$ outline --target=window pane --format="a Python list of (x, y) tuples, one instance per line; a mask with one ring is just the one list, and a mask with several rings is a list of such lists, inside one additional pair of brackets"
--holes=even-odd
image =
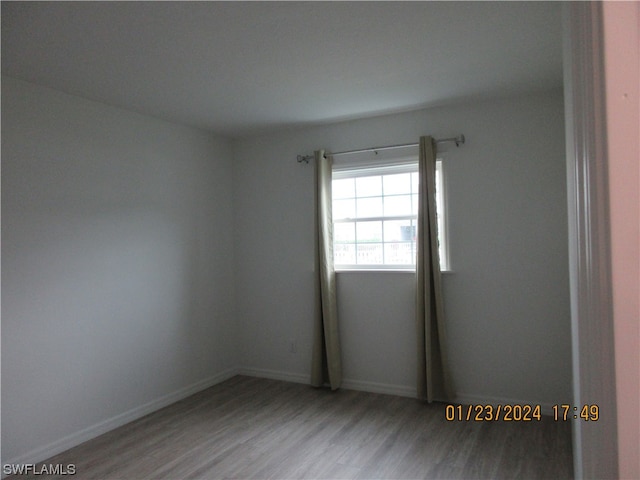
[[(356, 168), (350, 171), (341, 171), (339, 175), (354, 175), (349, 178), (339, 177), (333, 181), (334, 255), (336, 265), (344, 267), (355, 265), (393, 265), (411, 267), (415, 265), (417, 226), (417, 217), (419, 202), (420, 174), (404, 164), (398, 166), (389, 164), (378, 167)], [(443, 192), (445, 178), (441, 163), (438, 159), (436, 166), (436, 208), (441, 258), (446, 258), (446, 218)], [(396, 219), (384, 220), (391, 217)]]
[(414, 252), (411, 242), (407, 242), (403, 243), (385, 243), (384, 248), (385, 264), (403, 265), (409, 265), (415, 263)]
[(355, 222), (346, 222), (344, 223), (334, 223), (334, 243), (355, 243), (356, 239), (355, 234)]
[(397, 242), (401, 241), (405, 242), (415, 241), (415, 226), (411, 220), (407, 219), (408, 220), (386, 221), (384, 223), (384, 242)]
[(411, 173), (405, 173), (401, 174), (385, 175), (383, 181), (384, 195), (389, 195), (410, 193), (411, 183)]
[(396, 196), (384, 197), (384, 216), (393, 216), (410, 215), (412, 206), (411, 205), (411, 195), (398, 195)]
[(357, 242), (382, 242), (382, 221), (374, 221), (372, 222), (357, 222), (356, 226), (357, 230)]
[(357, 264), (383, 264), (383, 246), (381, 243), (369, 244), (362, 244), (358, 243), (357, 246)]
[(355, 197), (355, 178), (350, 178), (346, 179), (332, 180), (332, 196), (334, 199), (341, 198), (350, 198)]
[(358, 218), (375, 217), (379, 217), (383, 215), (383, 210), (382, 197), (372, 197), (370, 198), (357, 199), (357, 214)]
[(441, 264), (441, 268), (445, 270), (449, 268), (446, 249), (446, 245), (447, 241), (446, 236), (446, 209), (444, 191), (444, 177), (442, 161), (436, 161), (436, 176), (435, 180), (436, 186), (436, 214), (438, 227), (439, 255)]
[(340, 265), (356, 265), (356, 244), (335, 244), (334, 247), (334, 260), (335, 264)]
[(435, 177), (435, 181), (436, 195), (438, 195), (442, 193), (442, 174), (441, 165), (440, 168), (436, 168)]
[(332, 214), (334, 220), (349, 219), (354, 219), (356, 216), (355, 203), (355, 199), (351, 198), (352, 199), (340, 200), (333, 200), (333, 209)]
[(419, 190), (419, 173), (417, 172), (413, 172), (415, 173), (411, 173), (412, 193), (413, 193), (417, 194)]
[(382, 195), (382, 176), (370, 176), (364, 177), (356, 178), (356, 193), (358, 197), (374, 196), (378, 196)]

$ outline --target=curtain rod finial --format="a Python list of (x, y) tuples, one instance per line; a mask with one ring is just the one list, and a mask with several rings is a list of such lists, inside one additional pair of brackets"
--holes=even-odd
[(459, 147), (460, 145), (465, 143), (465, 138), (464, 134), (460, 134), (455, 140), (456, 147)]

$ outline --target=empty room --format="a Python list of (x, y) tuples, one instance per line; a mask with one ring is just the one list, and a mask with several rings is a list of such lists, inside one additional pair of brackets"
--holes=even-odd
[(185, 478), (637, 478), (638, 464), (638, 168), (627, 160), (638, 153), (638, 137), (624, 132), (638, 123), (637, 48), (621, 49), (618, 44), (638, 35), (638, 4), (533, 2), (2, 2), (2, 234), (1, 453), (3, 478), (180, 479)]

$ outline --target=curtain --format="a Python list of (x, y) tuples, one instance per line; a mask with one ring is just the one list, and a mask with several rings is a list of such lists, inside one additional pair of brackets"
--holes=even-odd
[(436, 144), (431, 136), (420, 137), (419, 162), (419, 196), (417, 242), (417, 259), (416, 320), (418, 347), (418, 365), (417, 392), (418, 398), (431, 402), (435, 399), (452, 400), (454, 395), (447, 358), (445, 324), (441, 282), (436, 212), (435, 175)]
[(314, 336), (312, 359), (311, 384), (318, 387), (328, 382), (332, 390), (338, 389), (342, 381), (342, 371), (336, 300), (336, 288), (333, 251), (332, 192), (332, 157), (321, 150), (315, 152), (315, 240), (315, 301)]

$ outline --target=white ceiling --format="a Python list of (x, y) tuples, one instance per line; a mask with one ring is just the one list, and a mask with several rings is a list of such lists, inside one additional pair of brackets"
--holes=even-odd
[(319, 123), (412, 109), (466, 99), (558, 87), (562, 85), (561, 19), (559, 2), (2, 2), (2, 73), (112, 105), (203, 128), (232, 138), (293, 125)]

